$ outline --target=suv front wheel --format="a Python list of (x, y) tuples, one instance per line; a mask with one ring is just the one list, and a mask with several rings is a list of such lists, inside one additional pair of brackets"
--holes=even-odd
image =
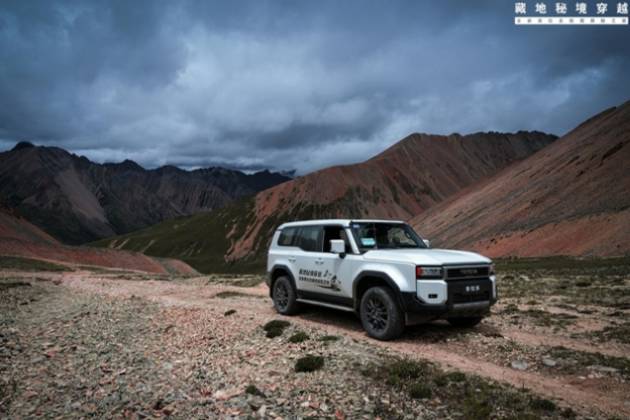
[(273, 304), (277, 312), (284, 315), (291, 315), (296, 313), (299, 308), (299, 304), (297, 301), (297, 295), (294, 287), (288, 277), (284, 276), (279, 276), (273, 284), (272, 295)]
[(389, 340), (397, 338), (402, 334), (405, 325), (403, 314), (391, 289), (384, 287), (372, 287), (363, 294), (360, 305), (360, 318), (365, 331), (372, 337), (381, 340)]

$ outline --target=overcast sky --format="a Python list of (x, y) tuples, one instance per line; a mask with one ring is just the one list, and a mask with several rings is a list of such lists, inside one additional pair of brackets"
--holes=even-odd
[(329, 165), (362, 161), (412, 132), (447, 134), (455, 132), (539, 130), (561, 135), (592, 114), (630, 99), (630, 27), (515, 27), (513, 1), (230, 1), (12, 1), (0, 1), (0, 149), (10, 149), (17, 140), (60, 146), (99, 162), (132, 159), (149, 168), (169, 163), (188, 168), (218, 165), (247, 169), (297, 169), (300, 174)]

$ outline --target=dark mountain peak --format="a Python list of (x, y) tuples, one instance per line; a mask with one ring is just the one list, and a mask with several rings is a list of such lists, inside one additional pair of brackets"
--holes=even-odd
[(35, 145), (27, 141), (21, 141), (17, 143), (11, 151), (17, 151), (36, 147)]
[(127, 170), (144, 171), (144, 168), (134, 161), (133, 160), (125, 159), (125, 160), (117, 164), (116, 165), (120, 168)]
[(161, 174), (171, 174), (175, 173), (186, 172), (185, 171), (178, 167), (173, 165), (164, 165), (154, 170), (158, 173)]

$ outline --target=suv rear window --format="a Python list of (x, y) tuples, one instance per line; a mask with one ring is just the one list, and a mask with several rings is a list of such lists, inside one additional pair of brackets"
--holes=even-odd
[(278, 245), (281, 246), (291, 246), (294, 244), (294, 240), (296, 235), (297, 229), (296, 227), (290, 227), (282, 230), (278, 240)]

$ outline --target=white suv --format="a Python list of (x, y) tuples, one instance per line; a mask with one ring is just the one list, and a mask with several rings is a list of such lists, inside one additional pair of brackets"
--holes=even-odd
[(428, 241), (420, 238), (409, 225), (401, 221), (332, 219), (283, 223), (274, 234), (268, 254), (267, 281), (275, 308), (281, 314), (289, 315), (297, 312), (301, 303), (318, 305), (357, 313), (367, 333), (374, 338), (386, 340), (398, 337), (407, 325), (444, 318), (456, 326), (471, 327), (479, 323), (497, 299), (496, 278), (491, 260), (476, 253), (452, 250), (430, 249)]

